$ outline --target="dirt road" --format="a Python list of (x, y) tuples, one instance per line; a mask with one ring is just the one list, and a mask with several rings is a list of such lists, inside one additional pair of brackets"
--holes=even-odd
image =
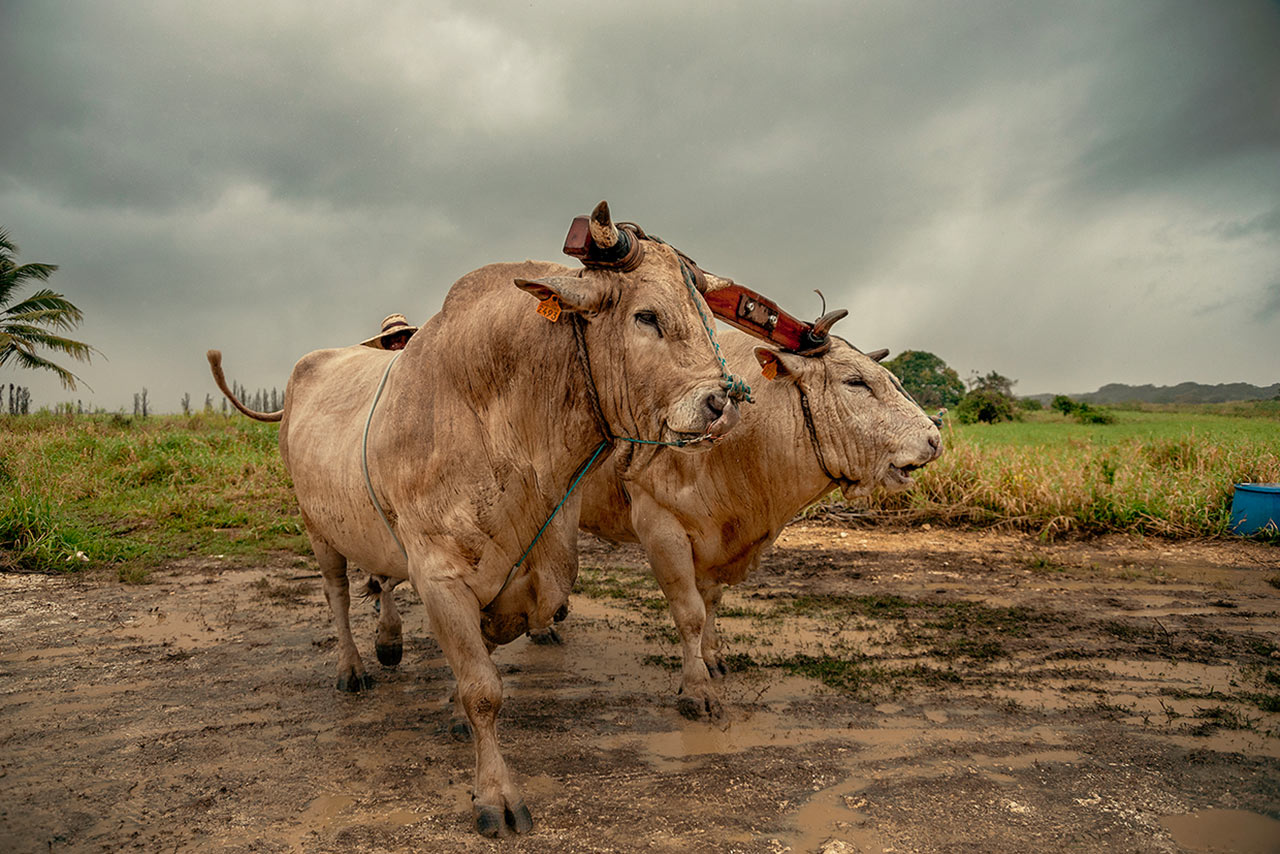
[(1050, 546), (1022, 536), (799, 525), (789, 529), (759, 574), (726, 596), (721, 628), (735, 670), (723, 682), (726, 722), (686, 722), (675, 710), (674, 634), (637, 549), (584, 540), (584, 569), (560, 647), (539, 647), (523, 639), (495, 653), (507, 688), (499, 733), (537, 823), (531, 837), (494, 843), (470, 832), (471, 747), (448, 738), (448, 673), (412, 591), (402, 590), (407, 654), (397, 670), (381, 670), (372, 653), (373, 611), (357, 606), (355, 632), (378, 683), (366, 696), (334, 692), (334, 638), (312, 563), (284, 555), (263, 566), (204, 559), (171, 563), (140, 587), (102, 578), (0, 577), (0, 851), (378, 852), (990, 852), (1279, 852), (1280, 840), (1280, 550), (1244, 543), (1171, 543), (1118, 539)]

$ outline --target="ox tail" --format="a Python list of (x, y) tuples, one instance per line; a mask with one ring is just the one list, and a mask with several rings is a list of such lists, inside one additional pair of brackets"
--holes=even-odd
[(358, 591), (359, 595), (364, 599), (378, 599), (382, 592), (382, 586), (380, 577), (371, 575), (367, 581)]
[(278, 422), (282, 420), (284, 410), (268, 413), (259, 412), (248, 408), (239, 401), (227, 386), (221, 363), (222, 355), (220, 351), (211, 349), (207, 352), (207, 356), (215, 382), (218, 387), (235, 408), (245, 415), (256, 420), (266, 422)]

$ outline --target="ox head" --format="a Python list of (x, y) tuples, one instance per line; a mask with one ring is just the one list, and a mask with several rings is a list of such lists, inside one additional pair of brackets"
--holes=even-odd
[[(646, 238), (638, 228), (617, 227), (612, 221), (607, 203), (601, 202), (590, 217), (576, 219), (565, 248), (575, 241), (586, 266), (575, 275), (545, 277), (534, 280), (517, 279), (515, 284), (552, 308), (547, 315), (567, 313), (558, 323), (582, 323), (583, 356), (598, 394), (601, 413), (614, 435), (665, 442), (689, 442), (700, 437), (719, 438), (736, 424), (740, 415), (722, 380), (720, 364), (699, 311), (711, 317), (701, 296), (689, 289), (680, 256), (671, 246)], [(709, 440), (680, 446), (705, 449)]]
[(878, 362), (887, 355), (887, 350), (864, 354), (839, 337), (828, 335), (831, 321), (822, 330), (830, 345), (818, 356), (806, 356), (759, 347), (754, 352), (764, 372), (772, 381), (797, 385), (802, 401), (800, 417), (811, 419), (810, 435), (818, 447), (820, 464), (840, 483), (846, 497), (866, 494), (879, 487), (889, 492), (901, 491), (911, 484), (911, 473), (941, 455), (940, 430), (903, 389), (896, 377)]

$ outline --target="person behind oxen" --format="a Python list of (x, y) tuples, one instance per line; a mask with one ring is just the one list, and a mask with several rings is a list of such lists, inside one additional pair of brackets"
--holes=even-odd
[(396, 313), (388, 316), (382, 321), (381, 330), (379, 334), (360, 342), (364, 346), (392, 351), (402, 350), (419, 327), (410, 325), (403, 314)]

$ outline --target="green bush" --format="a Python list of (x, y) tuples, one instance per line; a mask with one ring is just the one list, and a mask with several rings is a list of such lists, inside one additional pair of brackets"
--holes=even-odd
[(1111, 424), (1115, 423), (1116, 419), (1115, 415), (1108, 411), (1096, 408), (1084, 403), (1078, 403), (1072, 415), (1077, 421), (1083, 424)]
[(956, 410), (956, 417), (962, 424), (985, 423), (995, 423), (1014, 420), (1015, 416), (1013, 402), (1008, 396), (992, 390), (979, 388), (971, 391), (963, 398)]
[(1058, 395), (1054, 397), (1050, 408), (1065, 415), (1071, 415), (1079, 405), (1078, 403), (1068, 396), (1064, 395)]

